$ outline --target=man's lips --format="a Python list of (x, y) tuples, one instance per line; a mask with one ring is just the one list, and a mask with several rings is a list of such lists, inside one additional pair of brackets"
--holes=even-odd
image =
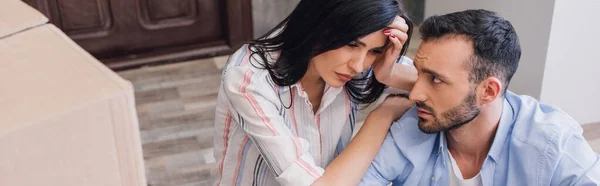
[(426, 110), (421, 108), (417, 108), (419, 113), (420, 114), (424, 114), (431, 115), (432, 113)]

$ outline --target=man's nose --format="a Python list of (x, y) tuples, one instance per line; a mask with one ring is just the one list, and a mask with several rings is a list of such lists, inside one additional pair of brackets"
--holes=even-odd
[(411, 91), (409, 95), (409, 99), (416, 102), (424, 102), (427, 100), (427, 96), (426, 95), (423, 91), (421, 84), (420, 82), (419, 84), (419, 80), (418, 78), (414, 85), (412, 90)]

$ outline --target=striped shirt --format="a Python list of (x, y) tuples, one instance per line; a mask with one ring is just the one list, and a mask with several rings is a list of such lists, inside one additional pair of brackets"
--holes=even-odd
[(342, 87), (338, 88), (326, 86), (321, 103), (317, 112), (313, 113), (312, 105), (300, 83), (284, 87), (277, 86), (270, 77), (268, 71), (258, 68), (260, 59), (255, 56), (250, 58), (249, 46), (245, 45), (231, 55), (226, 66), (223, 71), (223, 76), (219, 92), (215, 117), (215, 155), (218, 165), (218, 172), (216, 184), (221, 186), (238, 185), (310, 185), (323, 174), (325, 168), (345, 147), (351, 139), (355, 124), (358, 105), (351, 102), (347, 90)]

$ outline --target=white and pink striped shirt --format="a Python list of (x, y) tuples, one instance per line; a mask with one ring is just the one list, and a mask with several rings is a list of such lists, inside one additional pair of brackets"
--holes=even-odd
[(257, 185), (261, 186), (280, 185), (309, 185), (323, 174), (325, 167), (344, 149), (351, 139), (355, 124), (358, 105), (351, 102), (346, 89), (327, 86), (318, 111), (313, 113), (312, 105), (300, 83), (287, 87), (279, 87), (272, 81), (267, 70), (258, 68), (257, 57), (250, 58), (250, 51), (246, 45), (229, 57), (227, 66), (223, 69), (223, 76), (219, 92), (215, 118), (215, 155), (219, 168), (216, 184), (221, 186), (238, 185)]

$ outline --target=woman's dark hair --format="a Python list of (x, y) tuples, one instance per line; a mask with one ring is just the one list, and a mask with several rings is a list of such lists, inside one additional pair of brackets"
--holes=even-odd
[[(357, 39), (376, 31), (386, 28), (398, 15), (404, 18), (409, 26), (409, 38), (404, 45), (401, 55), (404, 55), (408, 46), (412, 30), (412, 25), (399, 0), (301, 0), (297, 6), (290, 15), (264, 36), (248, 43), (252, 58), (260, 57), (260, 66), (268, 71), (274, 83), (280, 86), (289, 86), (298, 82), (305, 74), (308, 68), (310, 60), (314, 57), (328, 51), (340, 48)], [(369, 104), (376, 101), (387, 86), (377, 81), (373, 75), (360, 78), (355, 78), (344, 85), (350, 93), (351, 99), (354, 103)], [(269, 52), (281, 52), (276, 60)], [(369, 72), (364, 74), (373, 74)]]

